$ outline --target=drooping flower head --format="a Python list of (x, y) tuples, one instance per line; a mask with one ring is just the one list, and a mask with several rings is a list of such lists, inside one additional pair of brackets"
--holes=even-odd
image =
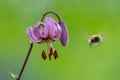
[[(43, 23), (39, 21), (35, 24), (33, 28), (31, 27), (27, 28), (27, 33), (29, 37), (32, 42), (35, 42), (39, 44), (44, 43), (48, 41), (52, 41), (52, 42), (57, 40), (60, 39), (62, 31), (62, 30), (59, 24), (50, 17), (48, 17), (47, 16), (46, 21), (44, 25)], [(41, 24), (43, 25), (41, 26), (43, 27), (39, 28)]]
[[(26, 33), (27, 31), (27, 34), (31, 41), (36, 43), (39, 44), (46, 43), (48, 44), (49, 54), (49, 60), (51, 60), (51, 56), (53, 55), (55, 59), (59, 56), (58, 55), (57, 50), (54, 49), (52, 45), (53, 42), (59, 40), (60, 40), (61, 44), (64, 46), (66, 46), (68, 42), (68, 35), (66, 27), (64, 22), (60, 20), (59, 22), (55, 21), (54, 19), (50, 17), (46, 17), (46, 19), (44, 23), (41, 21), (39, 21), (32, 27), (27, 28)], [(42, 58), (45, 60), (47, 57), (45, 52), (43, 49), (42, 54)]]
[[(61, 36), (62, 30), (59, 24), (54, 20), (50, 17), (47, 17), (45, 22), (44, 25), (41, 21), (40, 23), (40, 21), (35, 24), (33, 28), (29, 27), (27, 30), (27, 33), (29, 37), (32, 42), (35, 42), (39, 44), (43, 43), (47, 43), (50, 45), (48, 47), (50, 51), (49, 55), (49, 57), (50, 55), (49, 59), (52, 59), (50, 58), (51, 56), (51, 55), (55, 53), (56, 52), (51, 51), (51, 48), (53, 51), (52, 47), (52, 43), (57, 40), (59, 40)], [(47, 58), (44, 49), (42, 52), (42, 58), (45, 59)], [(41, 24), (42, 23), (42, 24), (41, 28), (39, 28)], [(54, 56), (55, 58), (55, 55)]]

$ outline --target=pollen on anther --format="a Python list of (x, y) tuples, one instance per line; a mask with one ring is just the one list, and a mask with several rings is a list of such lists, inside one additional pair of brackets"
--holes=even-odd
[(49, 60), (51, 60), (51, 56), (53, 55), (53, 51), (52, 47), (50, 47), (49, 52)]
[(43, 49), (42, 53), (42, 57), (45, 61), (47, 58), (45, 51)]
[(53, 56), (54, 55), (55, 60), (58, 56), (58, 53), (55, 49)]

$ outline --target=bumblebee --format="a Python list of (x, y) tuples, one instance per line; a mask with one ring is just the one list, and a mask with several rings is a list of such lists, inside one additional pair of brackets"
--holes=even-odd
[(102, 36), (98, 34), (94, 34), (96, 35), (92, 35), (90, 36), (88, 42), (89, 40), (89, 45), (91, 46), (93, 44), (100, 44), (102, 40)]

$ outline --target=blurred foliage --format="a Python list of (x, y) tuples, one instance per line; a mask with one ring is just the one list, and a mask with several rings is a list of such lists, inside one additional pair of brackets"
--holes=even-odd
[[(42, 50), (45, 49), (47, 52), (47, 46), (45, 45), (41, 45), (35, 44), (32, 53), (28, 62), (21, 80), (120, 80), (120, 61), (119, 63), (120, 57), (120, 49), (119, 51), (120, 45), (120, 36), (119, 38), (120, 30), (120, 21), (120, 0), (1, 0), (0, 3), (0, 80), (13, 80), (7, 71), (11, 71), (16, 74), (19, 74), (20, 69), (22, 65), (27, 52), (29, 47), (29, 40), (26, 34), (26, 28), (29, 26), (33, 26), (41, 17), (44, 12), (51, 10), (53, 10), (59, 13), (64, 21), (65, 21), (69, 32), (69, 45), (66, 47), (62, 47), (62, 46), (59, 41), (55, 42), (54, 45), (55, 49), (57, 49), (59, 53), (59, 58), (56, 60), (52, 59), (51, 61), (47, 60), (46, 61), (42, 60), (41, 55)], [(88, 37), (89, 36), (97, 33), (102, 34), (103, 38), (103, 43), (99, 46), (92, 46), (91, 50), (89, 47), (88, 40), (87, 41)]]

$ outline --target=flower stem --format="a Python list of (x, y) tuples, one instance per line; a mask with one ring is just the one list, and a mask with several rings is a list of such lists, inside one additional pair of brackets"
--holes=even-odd
[(17, 80), (20, 80), (21, 77), (26, 65), (31, 52), (33, 47), (33, 43), (31, 43), (30, 46), (29, 50), (26, 57), (22, 67), (18, 77)]
[(49, 12), (45, 12), (42, 17), (40, 21), (42, 22), (46, 15), (50, 13), (51, 13), (57, 16), (58, 20), (61, 21), (61, 19), (58, 13), (54, 11), (47, 11)]

